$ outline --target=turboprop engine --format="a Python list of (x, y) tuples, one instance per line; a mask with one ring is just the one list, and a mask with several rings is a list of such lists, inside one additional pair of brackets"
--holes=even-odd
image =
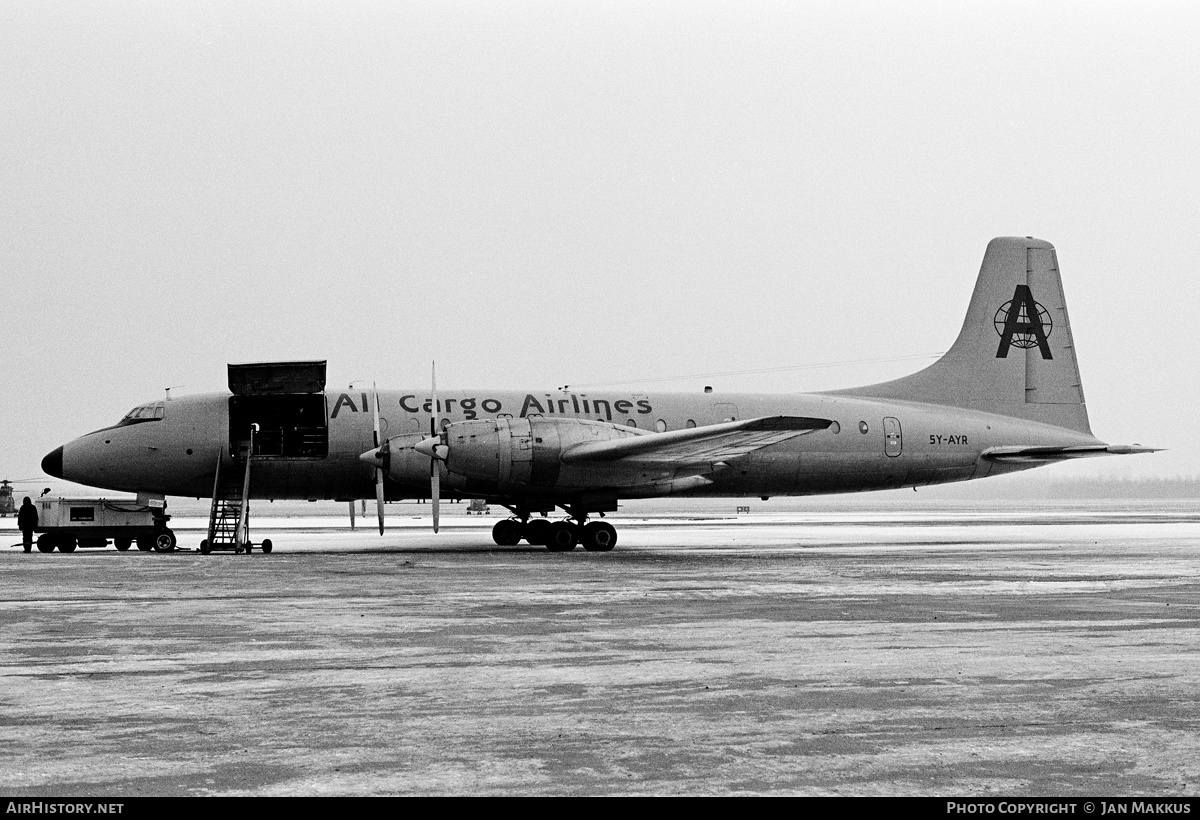
[(683, 476), (675, 466), (622, 463), (618, 460), (603, 463), (573, 464), (569, 454), (583, 445), (654, 435), (649, 432), (604, 422), (579, 419), (534, 417), (530, 418), (498, 418), (453, 423), (446, 426), (440, 434), (417, 444), (415, 450), (444, 463), (449, 472), (462, 476), (481, 490), (492, 489), (499, 491), (535, 488), (560, 491), (584, 490), (598, 488), (644, 488), (646, 493), (673, 492), (710, 483), (693, 469)]

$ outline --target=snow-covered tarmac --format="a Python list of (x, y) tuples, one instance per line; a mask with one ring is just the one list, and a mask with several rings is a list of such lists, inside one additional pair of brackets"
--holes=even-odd
[[(68, 555), (0, 551), (0, 793), (15, 795), (256, 794), (834, 794), (1193, 795), (1200, 792), (1200, 513), (1186, 505), (1109, 509), (1095, 504), (1027, 509), (790, 510), (721, 517), (676, 510), (651, 516), (613, 516), (621, 537), (615, 552), (552, 554), (541, 548), (492, 546), (489, 518), (448, 515), (437, 537), (423, 518), (389, 512), (389, 531), (381, 539), (370, 516), (352, 533), (345, 518), (315, 516), (255, 517), (254, 539), (273, 538), (272, 556), (78, 552)], [(184, 547), (197, 544), (205, 521), (178, 515), (172, 522)]]

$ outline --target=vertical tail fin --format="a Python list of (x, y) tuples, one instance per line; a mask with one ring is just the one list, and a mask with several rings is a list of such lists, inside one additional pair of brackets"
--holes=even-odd
[(834, 391), (838, 394), (915, 401), (976, 409), (1091, 433), (1080, 379), (1055, 250), (1050, 243), (1031, 238), (1004, 237), (993, 239), (988, 245), (963, 327), (951, 349), (933, 365), (908, 377), (866, 387)]

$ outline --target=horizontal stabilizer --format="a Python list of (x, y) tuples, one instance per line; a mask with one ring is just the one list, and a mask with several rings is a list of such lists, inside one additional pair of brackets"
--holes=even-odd
[(710, 464), (745, 455), (755, 450), (830, 427), (833, 420), (803, 417), (776, 416), (758, 418), (621, 439), (583, 443), (564, 452), (561, 460), (566, 463), (630, 461), (681, 466), (691, 464)]
[(1058, 446), (1002, 446), (989, 448), (982, 453), (982, 457), (995, 461), (1005, 462), (1046, 463), (1074, 459), (1110, 455), (1125, 455), (1158, 452), (1160, 448), (1150, 448), (1137, 445), (1100, 445)]

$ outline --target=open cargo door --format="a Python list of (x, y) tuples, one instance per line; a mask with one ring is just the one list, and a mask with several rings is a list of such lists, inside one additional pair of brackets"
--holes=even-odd
[(242, 452), (249, 442), (251, 425), (256, 424), (260, 427), (254, 437), (253, 457), (284, 458), (325, 458), (328, 453), (328, 418), (324, 392), (326, 373), (326, 361), (235, 364), (228, 365), (229, 388), (233, 394), (229, 400), (230, 447), (234, 455)]

